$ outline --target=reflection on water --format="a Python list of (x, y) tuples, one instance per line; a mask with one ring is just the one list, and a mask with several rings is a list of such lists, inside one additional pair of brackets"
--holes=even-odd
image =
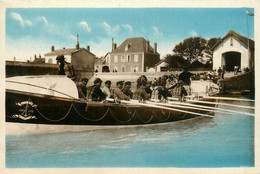
[[(184, 121), (156, 125), (106, 129), (95, 130), (73, 133), (6, 136), (6, 167), (227, 167), (254, 166), (254, 117), (247, 116), (236, 114), (230, 114), (226, 115), (218, 113), (213, 118), (202, 117)], [(224, 106), (218, 106), (229, 109), (238, 109)], [(240, 102), (227, 102), (234, 104), (241, 104)], [(252, 103), (244, 102), (243, 104), (252, 105)], [(243, 109), (243, 111), (249, 111), (249, 109)]]

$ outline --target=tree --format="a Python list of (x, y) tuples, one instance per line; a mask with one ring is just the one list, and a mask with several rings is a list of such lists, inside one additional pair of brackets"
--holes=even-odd
[(169, 65), (167, 66), (171, 69), (176, 68), (181, 68), (188, 65), (188, 62), (180, 56), (179, 55), (175, 55), (167, 54), (165, 57), (165, 62)]
[(203, 56), (202, 51), (206, 48), (207, 42), (207, 40), (203, 38), (199, 37), (192, 37), (187, 39), (186, 39), (178, 44), (177, 44), (173, 50), (174, 54), (181, 57), (186, 60), (190, 63), (191, 63), (197, 60), (198, 58)]

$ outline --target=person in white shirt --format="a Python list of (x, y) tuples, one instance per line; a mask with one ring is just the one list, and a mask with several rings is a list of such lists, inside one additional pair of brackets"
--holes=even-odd
[(105, 85), (102, 89), (102, 91), (106, 96), (108, 98), (112, 97), (111, 96), (111, 81), (109, 80), (108, 79), (105, 83)]

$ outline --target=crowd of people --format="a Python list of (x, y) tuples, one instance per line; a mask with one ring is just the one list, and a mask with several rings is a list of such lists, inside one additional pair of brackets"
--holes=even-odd
[(163, 102), (167, 100), (167, 97), (179, 97), (180, 100), (183, 100), (183, 97), (191, 93), (190, 86), (191, 81), (190, 80), (194, 74), (188, 72), (188, 69), (184, 69), (184, 70), (181, 74), (177, 76), (171, 75), (167, 76), (167, 75), (161, 76), (163, 77), (156, 78), (152, 81), (148, 81), (148, 78), (144, 75), (139, 77), (136, 82), (136, 90), (132, 92), (132, 83), (129, 81), (116, 81), (115, 87), (111, 88), (112, 81), (108, 80), (104, 82), (104, 87), (101, 88), (103, 81), (99, 78), (95, 79), (92, 86), (87, 87), (88, 79), (84, 78), (77, 82), (76, 83), (78, 89), (79, 97), (80, 98), (90, 101), (96, 101), (98, 102), (106, 100), (108, 98), (112, 98), (122, 100), (128, 100), (133, 99), (141, 101), (144, 101), (152, 99), (157, 99)]
[[(218, 82), (219, 80), (224, 78), (225, 68), (218, 67), (220, 68), (209, 72), (205, 72), (194, 74), (189, 72), (187, 66), (182, 73), (174, 75), (165, 75), (159, 78), (155, 78), (151, 81), (148, 81), (147, 77), (144, 75), (138, 78), (136, 84), (137, 84), (136, 89), (133, 93), (132, 88), (132, 83), (129, 81), (120, 81), (116, 82), (116, 86), (112, 89), (111, 86), (112, 81), (108, 80), (104, 82), (104, 87), (101, 88), (103, 82), (100, 78), (96, 78), (92, 86), (87, 87), (88, 79), (84, 78), (79, 81), (75, 81), (78, 89), (79, 98), (91, 101), (102, 101), (108, 98), (112, 98), (116, 99), (127, 100), (133, 99), (145, 101), (151, 99), (157, 99), (161, 101), (166, 101), (168, 97), (178, 97), (181, 101), (187, 95), (191, 95), (191, 87), (190, 89), (191, 80), (200, 80), (201, 78), (205, 80), (211, 80), (220, 86)], [(66, 62), (63, 55), (59, 55), (56, 59), (59, 64), (59, 75), (66, 75), (69, 77), (75, 77), (75, 74), (73, 66)], [(239, 67), (235, 65), (234, 69), (234, 73), (236, 74), (241, 71)], [(64, 67), (67, 66), (67, 71), (69, 71), (69, 75), (65, 73)], [(245, 72), (249, 71), (246, 68)]]

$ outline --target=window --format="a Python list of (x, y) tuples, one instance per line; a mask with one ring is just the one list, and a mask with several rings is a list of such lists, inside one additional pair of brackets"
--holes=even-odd
[(52, 58), (48, 59), (48, 63), (52, 63), (52, 59), (50, 59)]
[(114, 66), (113, 72), (118, 72), (118, 67), (116, 66)]
[(126, 69), (125, 65), (122, 65), (121, 67), (121, 71), (124, 72), (126, 71)]
[(114, 61), (115, 63), (118, 62), (118, 56), (116, 54), (114, 57)]
[(233, 39), (231, 38), (230, 42), (230, 46), (233, 46)]
[(125, 47), (125, 51), (128, 51), (131, 45), (132, 44), (126, 44)]
[(130, 62), (130, 55), (127, 55), (127, 62)]
[(134, 55), (134, 62), (138, 62), (138, 55)]
[(132, 67), (131, 65), (131, 71), (134, 72), (138, 72), (138, 66), (137, 65), (133, 65)]
[(106, 58), (106, 63), (109, 63), (110, 62), (110, 58), (109, 54)]
[(122, 55), (121, 60), (121, 62), (126, 62), (125, 57), (126, 56)]

